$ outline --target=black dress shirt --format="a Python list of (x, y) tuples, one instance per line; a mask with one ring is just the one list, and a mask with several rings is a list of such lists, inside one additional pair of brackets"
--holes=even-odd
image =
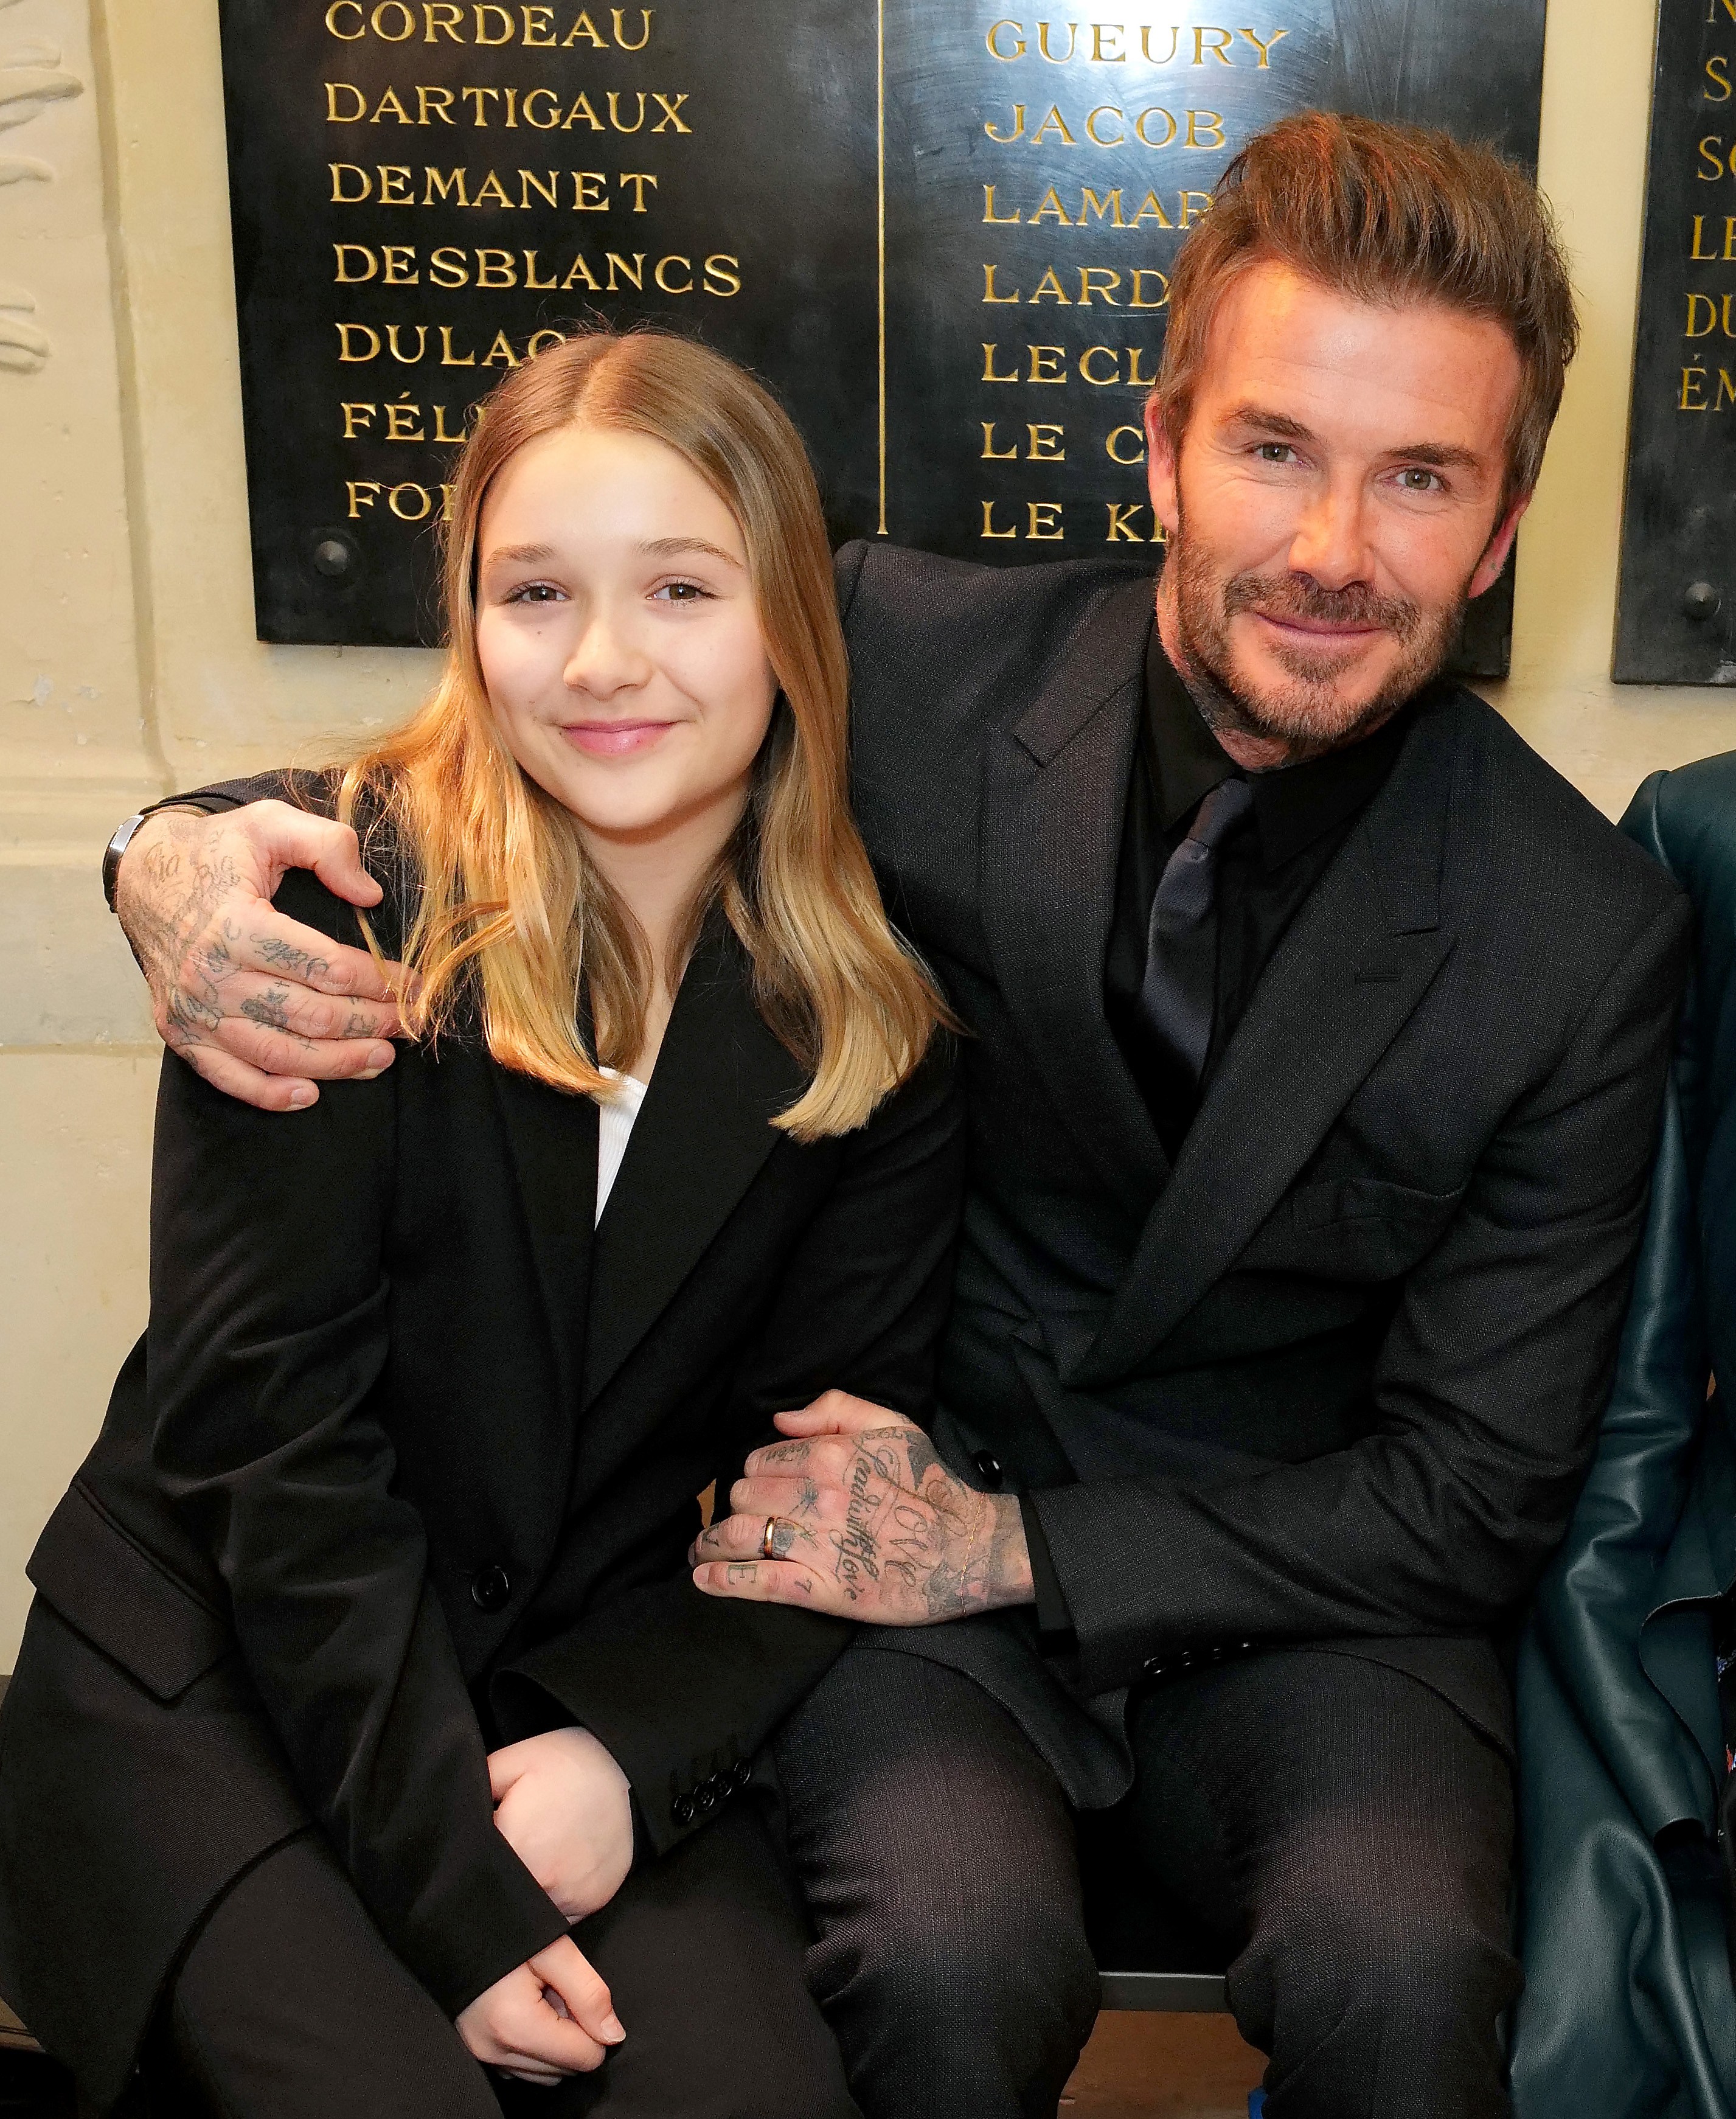
[[(1154, 625), (1147, 655), (1144, 719), (1126, 800), (1114, 911), (1104, 968), (1107, 1018), (1173, 1163), (1211, 1076), (1288, 925), (1391, 770), (1411, 715), (1406, 707), (1367, 738), (1297, 766), (1246, 774), (1219, 744), (1166, 655)], [(1232, 774), (1248, 778), (1253, 795), (1249, 817), (1224, 839), (1217, 855), (1218, 949), (1211, 1038), (1201, 1083), (1194, 1083), (1153, 1034), (1138, 1006), (1146, 971), (1151, 903), (1165, 865), (1190, 827), (1202, 799)], [(1040, 1634), (1058, 1646), (1072, 1631), (1072, 1621), (1034, 1507), (1023, 1507)]]

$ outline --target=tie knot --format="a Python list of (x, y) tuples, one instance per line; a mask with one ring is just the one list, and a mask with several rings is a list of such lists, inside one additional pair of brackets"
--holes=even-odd
[(1252, 789), (1248, 781), (1236, 776), (1222, 781), (1202, 799), (1187, 838), (1209, 851), (1215, 848), (1224, 836), (1248, 814), (1252, 804)]

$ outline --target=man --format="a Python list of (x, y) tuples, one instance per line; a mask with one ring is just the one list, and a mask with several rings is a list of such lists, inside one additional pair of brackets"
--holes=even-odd
[[(810, 1969), (869, 2119), (1051, 2113), (1095, 2010), (1072, 1814), (1118, 1805), (1129, 1894), (1166, 1894), (1222, 1938), (1238, 2022), (1270, 2055), (1270, 2119), (1502, 2112), (1498, 2020), (1518, 1986), (1507, 1945), (1511, 1713), (1498, 1648), (1567, 1518), (1607, 1389), (1642, 1203), (1687, 921), (1678, 894), (1473, 696), (1437, 678), (1466, 600), (1494, 582), (1534, 486), (1576, 332), (1566, 271), (1536, 197), (1510, 166), (1444, 138), (1308, 113), (1254, 141), (1178, 261), (1161, 378), (1147, 412), (1151, 497), (1170, 544), (1154, 609), (1150, 577), (1098, 562), (998, 573), (859, 545), (839, 559), (857, 693), (856, 801), (891, 907), (941, 976), (965, 1023), (974, 1174), (934, 1440), (847, 1399), (790, 1415), (694, 1553), (703, 1588), (812, 1603), (874, 1622), (786, 1728), (775, 1763), (816, 1936)], [(389, 1063), (389, 1013), (359, 961), (295, 956), (307, 942), (259, 902), (287, 863), (312, 862), (345, 895), (372, 895), (341, 833), (271, 807), (237, 818), (155, 821), (120, 869), (120, 901), (172, 1045), (220, 1086), (284, 1108), (323, 1078)]]

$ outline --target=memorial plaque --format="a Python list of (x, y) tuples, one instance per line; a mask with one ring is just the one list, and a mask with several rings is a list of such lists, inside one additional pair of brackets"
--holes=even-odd
[(1613, 671), (1617, 681), (1736, 684), (1736, 0), (1660, 0)]
[[(1536, 163), (1544, 0), (1112, 0), (1064, 16), (958, 0), (680, 0), (641, 8), (395, 0), (223, 0), (225, 64), (258, 627), (272, 641), (412, 644), (436, 638), (435, 540), (456, 443), (492, 383), (539, 346), (597, 318), (690, 330), (763, 375), (792, 410), (817, 459), (834, 536), (881, 536), (958, 556), (1007, 564), (1152, 545), (1139, 415), (1161, 348), (1169, 267), (1229, 159), (1256, 129), (1312, 104), (1445, 126)], [(1461, 665), (1479, 675), (1504, 670), (1511, 591), (1507, 582), (1475, 605)]]

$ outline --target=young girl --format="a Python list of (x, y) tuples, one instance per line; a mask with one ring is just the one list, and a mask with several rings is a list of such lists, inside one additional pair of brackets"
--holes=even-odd
[[(934, 991), (890, 932), (845, 802), (846, 670), (817, 493), (794, 429), (756, 383), (715, 355), (667, 336), (594, 334), (544, 353), (497, 391), (458, 470), (445, 578), (451, 651), (439, 688), (412, 722), (340, 774), (298, 777), (295, 796), (354, 822), (384, 897), (363, 931), (413, 975), (408, 1049), (376, 1079), (336, 1085), (298, 1119), (262, 1115), (165, 1062), (155, 1152), (150, 1323), (119, 1377), (104, 1430), (33, 1556), (37, 1597), (0, 1728), (0, 1987), (99, 2108), (116, 2103), (141, 2053), (176, 2101), (241, 2119), (480, 2116), (538, 2083), (539, 2112), (822, 2119), (855, 2109), (800, 1973), (803, 1933), (756, 1792), (756, 1755), (843, 1644), (835, 1621), (700, 1595), (686, 1560), (700, 1493), (772, 1435), (771, 1416), (836, 1386), (920, 1418), (946, 1291), (961, 1150)], [(278, 894), (322, 944), (359, 939), (353, 911), (300, 872)]]

